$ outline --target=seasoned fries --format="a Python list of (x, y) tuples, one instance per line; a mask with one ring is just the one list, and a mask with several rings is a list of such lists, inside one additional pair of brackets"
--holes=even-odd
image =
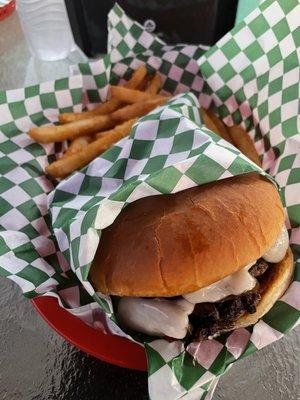
[(231, 143), (233, 143), (231, 138), (226, 128), (226, 127), (221, 120), (217, 118), (215, 114), (210, 110), (202, 109), (202, 114), (206, 127), (212, 131), (220, 136), (227, 141)]
[(131, 104), (119, 109), (112, 114), (112, 118), (119, 121), (123, 121), (129, 118), (141, 117), (141, 116), (145, 115), (155, 108), (165, 103), (169, 98), (168, 97), (165, 97), (161, 98), (157, 98), (149, 100), (144, 102)]
[(135, 118), (116, 126), (114, 129), (107, 131), (104, 132), (100, 132), (96, 134), (96, 139), (102, 138), (106, 139), (102, 142), (103, 149), (105, 146), (105, 150), (111, 146), (113, 144), (122, 138), (128, 135), (133, 125), (137, 120), (137, 118)]
[(227, 128), (234, 145), (244, 154), (251, 160), (259, 166), (261, 167), (261, 162), (254, 145), (252, 141), (246, 131), (243, 130), (240, 126), (234, 125), (235, 126), (227, 127)]
[(115, 128), (106, 132), (101, 132), (100, 136), (93, 142), (89, 144), (82, 150), (72, 155), (63, 157), (59, 160), (54, 162), (46, 167), (46, 172), (50, 175), (57, 178), (62, 178), (68, 175), (74, 171), (83, 167), (110, 147), (116, 142), (128, 135), (133, 125), (136, 121), (136, 118), (131, 120), (127, 121), (121, 125), (116, 126)]
[(136, 89), (143, 91), (145, 91), (147, 88), (149, 84), (150, 80), (149, 76), (147, 75)]
[(226, 140), (234, 145), (245, 155), (251, 160), (259, 166), (261, 166), (261, 162), (254, 145), (252, 141), (246, 132), (240, 127), (236, 125), (229, 127), (224, 125), (222, 121), (210, 110), (201, 109), (201, 111), (206, 127)]
[(68, 139), (74, 139), (78, 137), (93, 134), (102, 130), (112, 128), (119, 122), (125, 121), (133, 118), (143, 116), (158, 106), (166, 102), (170, 98), (162, 96), (156, 96), (155, 98), (151, 97), (150, 100), (140, 103), (136, 103), (122, 108), (110, 114), (97, 116), (90, 118), (76, 121), (66, 124), (58, 126), (53, 125), (33, 128), (29, 131), (29, 135), (37, 142), (42, 143), (61, 142)]
[(117, 109), (120, 105), (121, 104), (119, 100), (112, 98), (106, 102), (99, 105), (94, 109), (90, 111), (87, 111), (79, 113), (66, 113), (60, 114), (59, 119), (60, 124), (64, 124), (75, 121), (90, 118), (97, 115), (103, 115), (111, 113)]
[(142, 65), (136, 70), (135, 70), (131, 78), (124, 86), (128, 88), (134, 89), (138, 87), (140, 87), (139, 86), (147, 76), (147, 70), (145, 66), (143, 65)]
[(131, 104), (138, 102), (141, 102), (149, 100), (156, 98), (161, 98), (164, 96), (154, 95), (150, 94), (152, 93), (147, 93), (139, 90), (126, 88), (121, 86), (111, 86), (111, 94), (113, 98), (116, 98), (124, 103)]
[(109, 115), (100, 115), (92, 118), (81, 120), (76, 121), (66, 124), (58, 126), (53, 125), (34, 128), (30, 129), (29, 134), (31, 138), (40, 143), (62, 142), (68, 139), (73, 139), (77, 137), (92, 134), (96, 132), (101, 130), (108, 129), (114, 126), (114, 122)]
[(156, 73), (150, 82), (148, 87), (145, 91), (150, 94), (153, 95), (157, 94), (160, 89), (162, 85), (162, 81), (161, 76), (157, 73)]
[[(30, 129), (29, 134), (31, 138), (40, 143), (62, 142), (66, 140), (70, 141), (68, 148), (61, 158), (46, 167), (46, 172), (56, 178), (63, 178), (86, 165), (95, 158), (111, 147), (115, 143), (129, 134), (132, 127), (138, 118), (147, 114), (152, 110), (168, 101), (170, 97), (158, 94), (162, 86), (162, 78), (157, 72), (152, 76), (148, 75), (145, 66), (140, 66), (133, 74), (130, 80), (123, 86), (111, 86), (111, 99), (98, 105), (94, 110), (77, 113), (62, 113), (59, 117), (60, 125), (49, 125)], [(254, 162), (261, 165), (253, 144), (247, 133), (237, 126), (227, 127), (215, 115), (211, 110), (201, 110), (205, 125), (211, 130), (234, 145)]]
[(91, 141), (91, 138), (87, 136), (82, 136), (84, 137), (79, 137), (75, 139), (72, 141), (64, 155), (66, 156), (74, 154), (79, 151), (83, 150)]
[[(92, 117), (96, 115), (102, 115), (111, 113), (117, 109), (121, 105), (120, 101), (114, 98), (112, 98), (106, 102), (99, 105), (93, 110), (79, 113), (64, 113), (59, 116), (59, 120), (61, 124), (68, 123), (77, 120), (84, 119)], [(141, 65), (133, 74), (131, 78), (124, 86), (128, 88), (132, 88), (133, 89), (137, 88), (141, 89), (147, 86), (148, 80), (147, 71), (145, 66)]]

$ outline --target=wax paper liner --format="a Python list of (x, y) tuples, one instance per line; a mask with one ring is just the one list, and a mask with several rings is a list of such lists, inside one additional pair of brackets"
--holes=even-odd
[(182, 341), (169, 342), (144, 338), (148, 358), (149, 390), (152, 399), (211, 398), (217, 379), (232, 363), (281, 337), (299, 321), (300, 167), (299, 147), (299, 24), (297, 19), (300, 9), (297, 1), (265, 1), (257, 10), (205, 54), (202, 46), (167, 46), (125, 15), (116, 4), (109, 16), (109, 39), (110, 55), (98, 62), (78, 66), (81, 75), (24, 89), (0, 93), (0, 148), (1, 154), (0, 175), (0, 273), (19, 284), (26, 296), (31, 297), (40, 294), (57, 296), (61, 304), (93, 326), (98, 327), (101, 320), (101, 306), (107, 313), (106, 328), (123, 335), (116, 323), (108, 297), (95, 294), (86, 276), (102, 229), (109, 225), (127, 203), (144, 196), (178, 191), (184, 188), (258, 169), (236, 150), (203, 127), (197, 113), (197, 99), (191, 94), (181, 95), (164, 107), (144, 118), (134, 127), (129, 139), (123, 140), (80, 172), (76, 173), (59, 185), (49, 198), (57, 241), (55, 240), (45, 196), (53, 189), (53, 183), (43, 175), (43, 169), (63, 148), (57, 145), (41, 146), (32, 142), (25, 133), (31, 126), (56, 121), (58, 112), (71, 109), (80, 110), (83, 94), (84, 106), (106, 98), (108, 81), (115, 83), (121, 78), (128, 79), (130, 72), (143, 62), (152, 71), (159, 70), (164, 78), (164, 90), (174, 94), (191, 90), (203, 106), (211, 105), (228, 124), (241, 123), (248, 129), (263, 160), (263, 166), (276, 180), (280, 187), (291, 237), (291, 243), (297, 263), (294, 281), (284, 296), (262, 320), (252, 328), (238, 330), (214, 340), (191, 344), (185, 349)]

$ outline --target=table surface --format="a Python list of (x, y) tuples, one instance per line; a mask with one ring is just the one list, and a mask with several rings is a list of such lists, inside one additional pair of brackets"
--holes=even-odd
[[(47, 326), (13, 283), (0, 277), (0, 354), (0, 400), (62, 400), (66, 399), (79, 400), (133, 399), (147, 399), (147, 377), (145, 373), (128, 370), (107, 364), (87, 355), (70, 345)], [(300, 398), (300, 337), (298, 328), (276, 343), (235, 364), (220, 380), (214, 396), (214, 400), (279, 400), (284, 399), (295, 400)], [(16, 12), (12, 16), (0, 23), (0, 89), (11, 89), (66, 76), (70, 65), (86, 59), (80, 52), (76, 51), (66, 60), (54, 62), (40, 62), (32, 58), (25, 42)]]

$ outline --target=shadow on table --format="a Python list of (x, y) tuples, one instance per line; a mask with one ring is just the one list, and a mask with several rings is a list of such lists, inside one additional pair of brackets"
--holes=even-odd
[(45, 322), (38, 316), (29, 301), (25, 299), (13, 283), (5, 279), (0, 279), (0, 396), (0, 400), (111, 400), (148, 399), (147, 390), (147, 377), (146, 373), (129, 370), (107, 364), (85, 354), (69, 344), (47, 326)]

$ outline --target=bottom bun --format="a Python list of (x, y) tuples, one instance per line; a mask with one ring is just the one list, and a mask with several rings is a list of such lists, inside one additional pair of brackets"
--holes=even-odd
[(275, 303), (284, 293), (287, 289), (293, 277), (294, 269), (294, 261), (291, 249), (289, 248), (283, 260), (280, 262), (272, 266), (266, 279), (261, 284), (260, 295), (261, 293), (261, 299), (256, 308), (256, 312), (252, 314), (247, 313), (242, 316), (235, 322), (234, 329), (245, 327), (255, 324), (260, 319), (272, 308)]

